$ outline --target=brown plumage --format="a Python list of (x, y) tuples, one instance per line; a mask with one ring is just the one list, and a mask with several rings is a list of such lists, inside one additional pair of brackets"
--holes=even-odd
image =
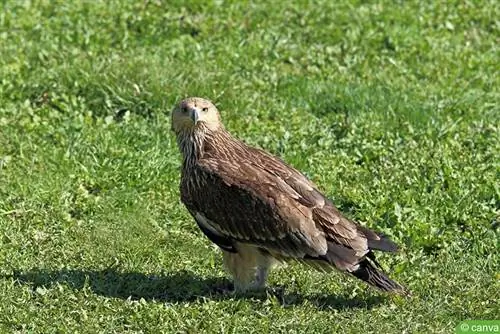
[(183, 157), (181, 184), (181, 199), (205, 235), (222, 249), (225, 266), (233, 276), (236, 290), (241, 291), (264, 286), (269, 270), (274, 263), (295, 259), (323, 270), (336, 269), (351, 274), (384, 291), (406, 293), (406, 289), (392, 280), (380, 269), (372, 250), (392, 252), (397, 251), (397, 246), (389, 239), (344, 217), (335, 207), (331, 201), (318, 191), (317, 187), (301, 173), (267, 152), (249, 146), (231, 136), (224, 128), (217, 109), (210, 101), (200, 98), (189, 98), (180, 102), (172, 112), (172, 128), (176, 135), (178, 144)]

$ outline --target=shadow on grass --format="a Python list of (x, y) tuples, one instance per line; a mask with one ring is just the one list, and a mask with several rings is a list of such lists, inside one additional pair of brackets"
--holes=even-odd
[(267, 293), (252, 293), (245, 295), (235, 295), (231, 293), (232, 284), (228, 279), (220, 277), (203, 278), (186, 271), (181, 271), (163, 276), (147, 275), (134, 272), (130, 273), (118, 271), (114, 269), (108, 269), (100, 271), (72, 270), (53, 271), (42, 269), (37, 269), (27, 272), (15, 272), (11, 275), (4, 275), (0, 277), (15, 280), (18, 284), (29, 285), (35, 290), (39, 287), (49, 287), (54, 284), (65, 284), (76, 290), (90, 288), (95, 294), (108, 297), (137, 300), (142, 298), (148, 301), (173, 302), (186, 302), (206, 299), (215, 300), (221, 300), (235, 298), (267, 299), (269, 294), (273, 296), (284, 306), (300, 305), (306, 300), (321, 309), (371, 308), (383, 302), (384, 298), (380, 296), (371, 296), (367, 298), (360, 297), (312, 295), (306, 297), (295, 293), (287, 294), (284, 287), (268, 289)]

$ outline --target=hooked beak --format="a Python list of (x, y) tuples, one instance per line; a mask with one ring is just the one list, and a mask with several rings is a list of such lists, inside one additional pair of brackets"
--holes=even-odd
[(199, 116), (198, 110), (196, 108), (192, 108), (191, 110), (190, 108), (190, 117), (193, 122), (193, 124), (196, 124), (198, 122)]

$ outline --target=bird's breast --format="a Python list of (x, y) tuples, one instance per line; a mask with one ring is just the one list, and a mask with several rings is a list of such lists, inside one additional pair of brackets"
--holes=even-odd
[(204, 185), (203, 179), (200, 171), (195, 168), (183, 168), (180, 185), (181, 199), (184, 203), (188, 202), (192, 202), (196, 195), (203, 191)]

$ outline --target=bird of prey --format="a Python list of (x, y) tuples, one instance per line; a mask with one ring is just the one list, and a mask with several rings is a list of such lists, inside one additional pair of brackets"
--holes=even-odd
[(244, 292), (248, 290), (264, 288), (269, 271), (274, 264), (294, 259), (326, 271), (334, 268), (354, 276), (381, 290), (406, 294), (407, 290), (401, 285), (392, 280), (382, 271), (373, 254), (373, 250), (392, 252), (397, 250), (396, 244), (382, 234), (373, 231), (343, 216), (328, 198), (304, 175), (278, 158), (260, 149), (249, 146), (233, 137), (223, 126), (218, 110), (211, 101), (201, 98), (193, 97), (182, 100), (172, 111), (172, 125), (183, 160), (180, 187), (181, 199), (203, 233), (222, 250), (224, 265), (233, 277), (235, 291)]

